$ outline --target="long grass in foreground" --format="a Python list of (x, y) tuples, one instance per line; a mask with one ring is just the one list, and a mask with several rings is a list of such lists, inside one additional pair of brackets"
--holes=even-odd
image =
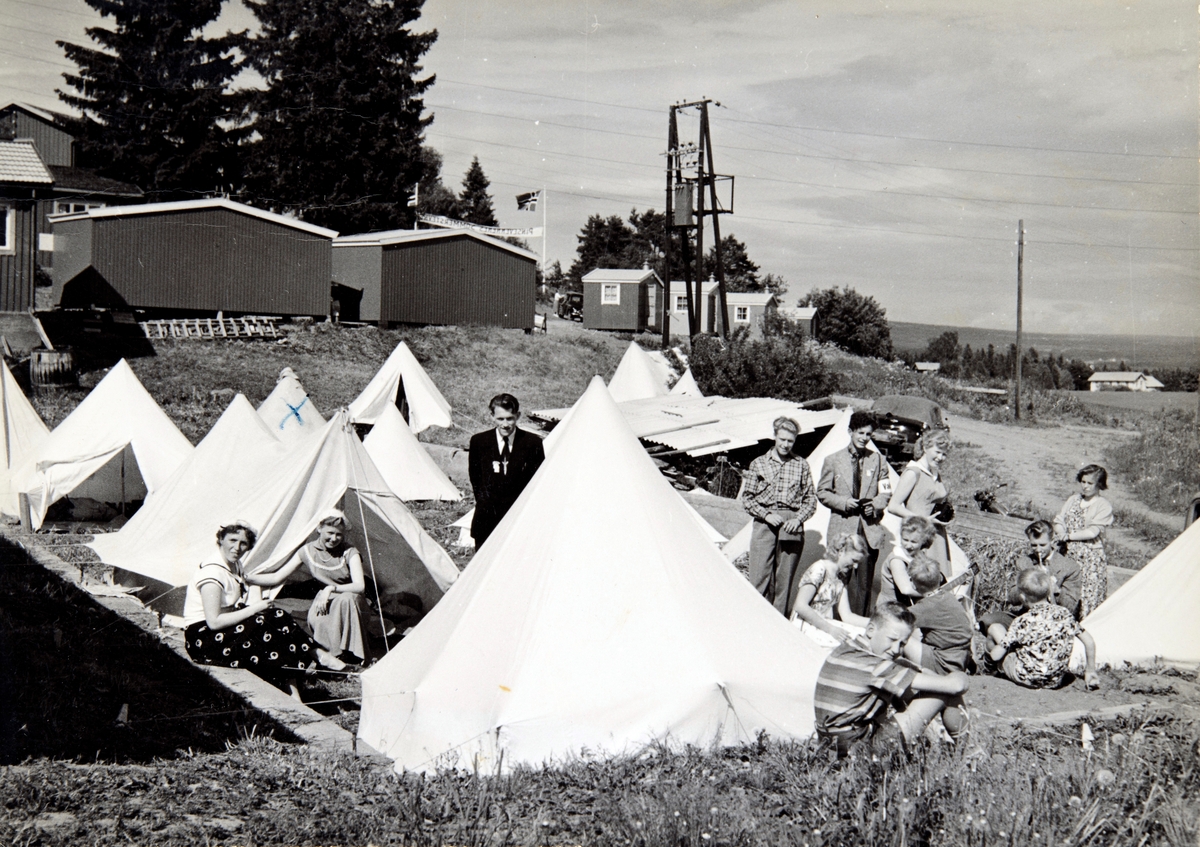
[(1118, 474), (1126, 481), (1141, 500), (1153, 508), (1180, 515), (1193, 494), (1200, 493), (1200, 435), (1197, 428), (1197, 416), (1194, 410), (1165, 412), (1144, 416), (1141, 421), (1139, 437), (1131, 439), (1113, 439), (1105, 453), (1110, 473)]
[(327, 759), (270, 739), (248, 738), (219, 754), (191, 755), (147, 766), (86, 765), (40, 760), (0, 771), (0, 839), (13, 844), (110, 843), (502, 845), (507, 844), (576, 844), (699, 847), (710, 845), (1175, 845), (1195, 843), (1200, 803), (1196, 724), (1173, 718), (1133, 719), (1096, 727), (1093, 749), (1081, 750), (1079, 727), (992, 734), (960, 751), (922, 741), (908, 759), (901, 753), (879, 760), (866, 755), (839, 762), (823, 743), (776, 743), (763, 737), (756, 744), (717, 751), (650, 749), (638, 755), (607, 760), (581, 758), (552, 769), (520, 769), (505, 778), (456, 773), (397, 775), (384, 767), (349, 757)]

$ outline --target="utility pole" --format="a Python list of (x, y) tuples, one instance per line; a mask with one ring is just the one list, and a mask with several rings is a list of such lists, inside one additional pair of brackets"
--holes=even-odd
[[(708, 111), (708, 100), (701, 106), (701, 142), (702, 150), (707, 152), (709, 178), (708, 183), (711, 195), (712, 218), (714, 235), (714, 247), (717, 269), (719, 312), (721, 319), (720, 333), (723, 340), (728, 340), (728, 321), (729, 317), (719, 221), (720, 210), (717, 196)], [(703, 222), (701, 217), (700, 227), (702, 231)]]
[(1024, 237), (1023, 220), (1018, 221), (1017, 282), (1016, 344), (1015, 365), (1015, 419), (1020, 421), (1021, 415), (1022, 335), (1023, 299), (1023, 257)]
[[(673, 307), (672, 302), (672, 270), (671, 266), (674, 223), (674, 186), (676, 151), (678, 140), (675, 108), (669, 110), (668, 141), (663, 244), (663, 269), (665, 290), (663, 302), (661, 330), (662, 342), (662, 349), (667, 349), (670, 344), (670, 326)], [(690, 326), (690, 308), (689, 310), (689, 330)]]

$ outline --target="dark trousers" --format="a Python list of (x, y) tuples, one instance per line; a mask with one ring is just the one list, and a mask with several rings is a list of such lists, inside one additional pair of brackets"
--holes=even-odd
[(850, 608), (853, 613), (865, 617), (869, 617), (873, 611), (878, 594), (878, 588), (876, 584), (876, 566), (879, 556), (879, 551), (868, 547), (867, 558), (852, 573), (847, 584), (847, 595)]

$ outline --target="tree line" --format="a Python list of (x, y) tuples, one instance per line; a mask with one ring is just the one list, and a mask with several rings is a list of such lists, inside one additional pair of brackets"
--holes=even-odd
[(476, 157), (456, 194), (441, 182), (442, 155), (424, 143), (424, 133), (433, 120), (423, 101), (437, 77), (425, 73), (420, 61), (437, 39), (437, 30), (414, 31), (424, 0), (245, 0), (259, 28), (210, 38), (203, 32), (219, 16), (224, 0), (84, 0), (104, 18), (105, 25), (86, 29), (92, 45), (57, 42), (79, 71), (63, 74), (67, 84), (58, 97), (81, 113), (70, 128), (78, 139), (78, 163), (104, 175), (139, 185), (152, 201), (175, 200), (225, 193), (262, 208), (294, 214), (306, 221), (350, 233), (412, 226), (414, 211), (408, 204), (414, 185), (420, 185), (421, 210), (487, 225), (496, 225), (487, 179)]

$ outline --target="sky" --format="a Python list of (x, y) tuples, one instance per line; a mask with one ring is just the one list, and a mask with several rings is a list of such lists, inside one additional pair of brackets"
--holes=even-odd
[[(681, 2), (542, 0), (427, 0), (416, 28), (440, 33), (423, 66), (438, 77), (425, 102), (434, 119), (426, 138), (444, 157), (443, 180), (455, 189), (474, 155), (488, 176), (501, 226), (541, 226), (543, 214), (517, 211), (515, 194), (545, 188), (548, 261), (571, 265), (579, 232), (589, 215), (619, 215), (664, 206), (667, 118), (671, 103), (708, 98), (716, 171), (735, 176), (733, 213), (721, 217), (721, 230), (744, 241), (754, 262), (787, 280), (786, 306), (811, 289), (845, 285), (877, 299), (893, 320), (1003, 329), (1015, 326), (1018, 220), (1024, 220), (1024, 328), (1033, 332), (1196, 336), (1200, 325), (1200, 110), (1197, 6), (1182, 0), (1055, 2), (819, 0), (692, 0)], [(55, 39), (85, 43), (84, 29), (100, 19), (82, 0), (0, 0), (0, 100), (60, 109), (54, 91), (68, 66)], [(253, 27), (253, 18), (238, 0), (230, 0), (211, 32)], [(680, 113), (681, 140), (695, 140), (698, 122), (694, 109)]]

